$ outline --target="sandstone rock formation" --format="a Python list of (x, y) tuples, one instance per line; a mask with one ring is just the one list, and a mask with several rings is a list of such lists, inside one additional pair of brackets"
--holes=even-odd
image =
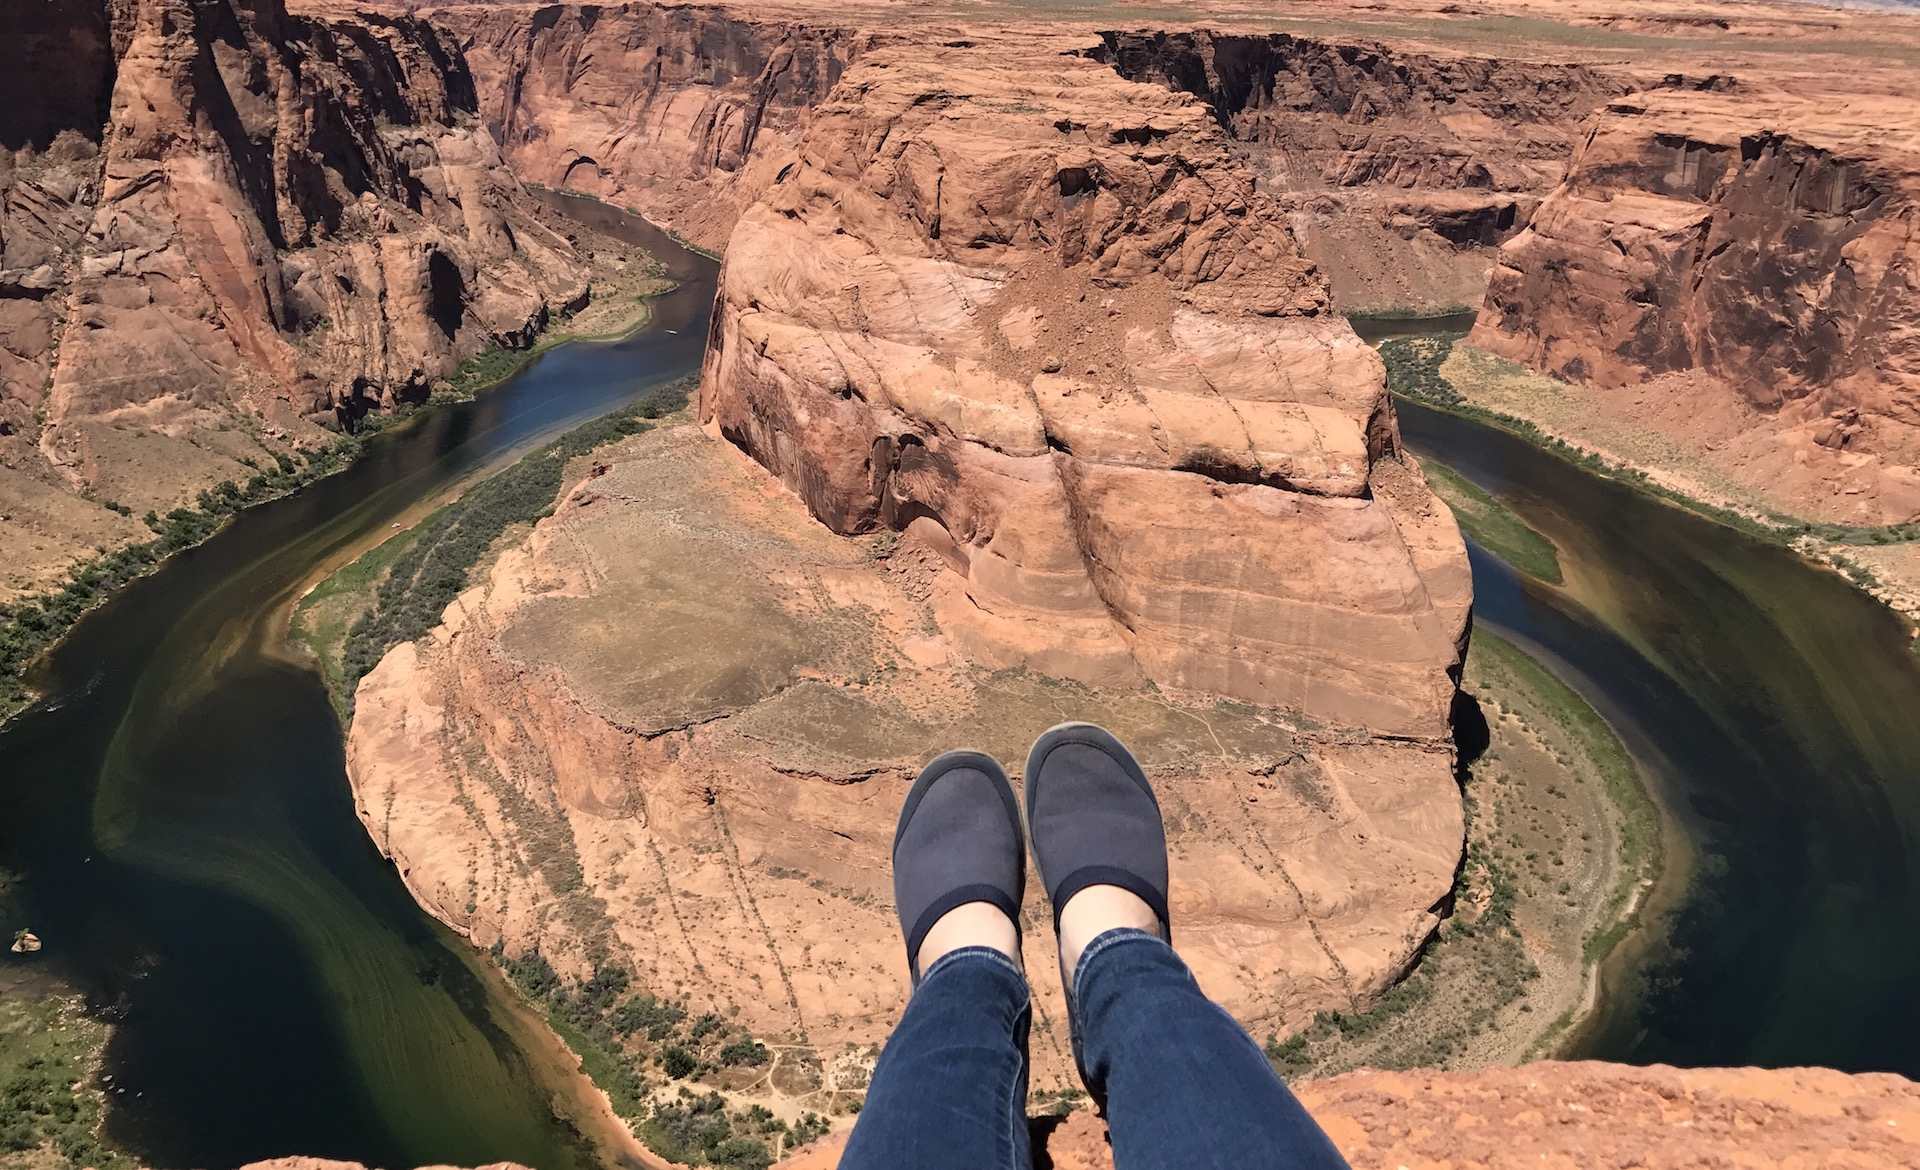
[[(1355, 1170), (1389, 1170), (1471, 1166), (1495, 1170), (1672, 1170), (1712, 1165), (1742, 1168), (1888, 1170), (1920, 1163), (1920, 1086), (1892, 1075), (1846, 1075), (1825, 1070), (1686, 1070), (1545, 1062), (1512, 1069), (1447, 1074), (1360, 1072), (1295, 1087)], [(1112, 1165), (1099, 1123), (1085, 1111), (1036, 1127), (1036, 1147), (1057, 1170), (1107, 1170)], [(778, 1170), (833, 1170), (844, 1136), (802, 1151), (780, 1164)], [(358, 1170), (353, 1164), (295, 1157), (254, 1164), (244, 1170)]]
[(850, 30), (809, 19), (763, 19), (746, 10), (645, 4), (553, 5), (458, 5), (433, 10), (432, 23), (456, 33), (481, 95), (481, 111), (518, 176), (528, 182), (572, 189), (643, 211), (711, 250), (724, 246), (735, 219), (771, 177), (763, 163), (788, 144), (810, 108), (836, 83), (857, 46)]
[(1524, 227), (1542, 194), (1561, 180), (1574, 132), (1593, 108), (1637, 86), (1626, 70), (1418, 49), (1358, 39), (1200, 32), (1106, 32), (1093, 55), (1132, 79), (1157, 81), (1202, 99), (1226, 132), (1251, 152), (1264, 190), (1273, 191), (1308, 254), (1328, 275), (1343, 311), (1430, 311), (1478, 304), (1495, 247)]
[(220, 479), (246, 480), (257, 462), (324, 438), (313, 419), (347, 416), (426, 390), (429, 381), (487, 344), (524, 342), (555, 308), (584, 297), (584, 274), (566, 243), (521, 210), (522, 193), (475, 114), (471, 78), (443, 35), (417, 19), (342, 13), (289, 15), (278, 1), (64, 0), (55, 6), (10, 6), (0, 17), (0, 76), (41, 79), (9, 102), (0, 166), (0, 498), (11, 575), (0, 596), (41, 583), (87, 547), (133, 539), (147, 530), (100, 505), (164, 511)]
[[(683, 993), (786, 1045), (810, 1092), (856, 1086), (906, 992), (887, 888), (887, 845), (902, 785), (940, 745), (975, 742), (1016, 764), (1032, 734), (1064, 717), (1109, 721), (1142, 748), (1171, 812), (1183, 937), (1205, 986), (1260, 1033), (1292, 1031), (1319, 1009), (1369, 1003), (1413, 958), (1449, 895), (1463, 831), (1447, 723), (1470, 598), (1459, 532), (1402, 455), (1378, 360), (1333, 311), (1325, 284), (1204, 103), (1095, 60), (1098, 38), (971, 31), (963, 37), (862, 39), (833, 86), (776, 134), (761, 131), (744, 167), (714, 169), (704, 144), (669, 171), (631, 170), (632, 200), (666, 215), (728, 174), (762, 191), (733, 226), (697, 409), (709, 432), (656, 433), (609, 457), (421, 643), (396, 649), (360, 686), (348, 754), (361, 816), (425, 905), (479, 943), (540, 952), (572, 977), (612, 959), (660, 994)], [(682, 37), (686, 18), (630, 7), (613, 12), (540, 9), (511, 99), (540, 131), (501, 130), (514, 156), (592, 176), (625, 155), (579, 144), (619, 119), (681, 143), (689, 105), (726, 122), (739, 99), (700, 85), (637, 90), (648, 70), (576, 116), (557, 100), (560, 83), (605, 70), (603, 35), (650, 61), (644, 36)], [(1036, 1090), (1069, 1083), (1060, 994), (1044, 977)], [(516, 10), (467, 7), (436, 12), (484, 55), (482, 31)]]
[(1728, 93), (1640, 93), (1610, 103), (1594, 120), (1564, 182), (1545, 199), (1529, 227), (1502, 250), (1472, 342), (1598, 391), (1629, 387), (1675, 373), (1661, 390), (1727, 413), (1716, 401), (1736, 397), (1763, 416), (1732, 445), (1761, 448), (1744, 459), (1755, 481), (1770, 480), (1779, 498), (1820, 514), (1830, 511), (1818, 483), (1835, 479), (1852, 522), (1894, 522), (1920, 514), (1920, 142), (1902, 121), (1915, 95), (1841, 98), (1744, 88)]
[[(1848, 1075), (1821, 1069), (1792, 1070), (1635, 1068), (1599, 1063), (1536, 1063), (1513, 1068), (1450, 1073), (1361, 1071), (1293, 1087), (1355, 1170), (1423, 1170), (1463, 1166), (1495, 1170), (1679, 1170), (1698, 1167), (1891, 1170), (1920, 1160), (1920, 1086), (1894, 1075)], [(1056, 1170), (1110, 1170), (1112, 1163), (1102, 1124), (1084, 1111), (1041, 1133), (1037, 1143)], [(833, 1170), (842, 1139), (830, 1139), (781, 1163), (781, 1170)]]
[(1402, 736), (1443, 736), (1469, 593), (1456, 529), (1394, 455), (1397, 438), (1377, 359), (1330, 310), (1325, 287), (1198, 101), (1128, 80), (1075, 52), (1071, 39), (984, 36), (947, 46), (871, 46), (856, 61), (730, 241), (700, 398), (700, 417), (783, 478), (835, 532), (906, 529), (942, 552), (951, 568), (937, 601), (945, 621), (979, 662), (1038, 669), (1091, 684), (1151, 683), (1274, 705)]
[[(434, 637), (395, 649), (360, 685), (348, 750), (359, 814), (424, 906), (483, 946), (499, 941), (515, 956), (535, 948), (572, 978), (607, 960), (629, 966), (641, 987), (723, 1013), (777, 1046), (773, 1084), (814, 1096), (857, 1087), (907, 994), (887, 865), (893, 821), (907, 782), (930, 754), (947, 744), (972, 743), (1017, 767), (1031, 736), (1062, 718), (1093, 718), (1117, 728), (1139, 748), (1169, 812), (1183, 944), (1205, 986), (1261, 1034), (1297, 1028), (1318, 1008), (1364, 1003), (1398, 976), (1434, 924), (1459, 856), (1463, 819), (1448, 743), (1327, 730), (1288, 712), (1119, 685), (1093, 687), (976, 662), (936, 614), (954, 572), (921, 541), (835, 536), (771, 475), (685, 424), (606, 450), (553, 514), (452, 607)], [(1030, 964), (1041, 992), (1035, 1089), (1066, 1087), (1071, 1074), (1059, 987), (1044, 953), (1051, 917), (1035, 889), (1027, 909)]]

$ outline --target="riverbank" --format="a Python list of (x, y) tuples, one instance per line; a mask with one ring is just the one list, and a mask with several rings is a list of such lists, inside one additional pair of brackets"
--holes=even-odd
[(103, 1170), (131, 1170), (135, 1162), (105, 1142), (102, 1135), (103, 1106), (111, 1085), (100, 1083), (100, 1064), (110, 1031), (109, 1024), (88, 1012), (83, 998), (60, 981), (37, 954), (14, 954), (5, 949), (7, 942), (31, 925), (22, 915), (22, 877), (0, 868), (0, 1168), (7, 1170), (74, 1170), (80, 1166)]
[(662, 387), (635, 403), (580, 426), (458, 493), (416, 523), (410, 524), (311, 587), (293, 609), (291, 636), (311, 652), (344, 728), (351, 719), (354, 687), (394, 645), (421, 637), (441, 621), (443, 610), (497, 554), (504, 538), (523, 533), (548, 510), (566, 487), (591, 471), (571, 462), (606, 444), (649, 429), (650, 423), (684, 407), (695, 384), (690, 377)]
[(1591, 1005), (1598, 966), (1637, 922), (1640, 894), (1659, 872), (1660, 820), (1629, 754), (1608, 725), (1583, 699), (1518, 647), (1484, 629), (1475, 632), (1463, 679), (1462, 786), (1468, 814), (1466, 851), (1449, 916), (1410, 973), (1366, 1012), (1320, 1014), (1308, 1028), (1288, 1038), (1269, 1037), (1267, 1054), (1288, 1079), (1324, 1077), (1358, 1068), (1475, 1068), (1552, 1055), (1559, 1040)]
[(1439, 333), (1425, 336), (1395, 335), (1379, 342), (1391, 392), (1520, 437), (1584, 469), (1633, 487), (1652, 497), (1761, 540), (1791, 548), (1810, 561), (1832, 571), (1903, 616), (1920, 648), (1920, 521), (1888, 525), (1855, 525), (1820, 521), (1781, 510), (1759, 492), (1712, 466), (1710, 460), (1658, 435), (1634, 434), (1600, 419), (1566, 385), (1464, 344), (1457, 334)]
[[(645, 986), (640, 970), (604, 945), (589, 977), (571, 978), (558, 971), (539, 950), (509, 955), (497, 942), (489, 948), (458, 922), (442, 919), (519, 992), (519, 1005), (540, 1019), (553, 1044), (563, 1047), (627, 1127), (646, 1164), (692, 1163), (760, 1167), (829, 1129), (828, 1114), (856, 1107), (860, 1095), (830, 1089), (810, 1048), (761, 1041), (733, 1020), (692, 1010), (685, 995)], [(317, 660), (343, 724), (352, 718), (354, 685), (394, 646), (426, 636), (455, 597), (573, 486), (606, 470), (595, 454), (683, 408), (695, 382), (690, 377), (569, 432), (469, 488), (415, 526), (368, 551), (309, 591), (295, 607), (292, 634)], [(511, 831), (499, 844), (521, 864), (535, 870), (558, 902), (561, 919), (590, 926), (605, 911), (581, 885), (583, 860), (566, 825), (532, 795), (503, 789), (466, 794), (461, 805), (470, 814), (499, 802)], [(392, 806), (359, 807), (377, 841), (387, 840)], [(392, 860), (417, 903), (431, 911), (435, 903), (413, 885), (410, 860), (397, 854)], [(475, 883), (469, 915), (490, 892)]]
[(652, 322), (651, 301), (677, 287), (657, 256), (566, 214), (566, 199), (555, 196), (544, 201), (547, 222), (567, 235), (589, 267), (591, 300), (575, 312), (555, 315), (531, 345), (517, 350), (496, 345), (465, 360), (421, 401), (400, 403), (390, 411), (362, 416), (352, 430), (323, 445), (242, 460), (257, 471), (248, 481), (224, 481), (200, 492), (194, 503), (143, 517), (152, 539), (122, 545), (75, 566), (60, 583), (0, 605), (0, 726), (37, 698), (28, 678), (35, 665), (85, 613), (131, 582), (150, 573), (175, 554), (202, 544), (242, 511), (294, 493), (353, 464), (373, 436), (418, 418), (424, 411), (471, 399), (515, 374), (555, 346), (574, 341), (617, 341), (637, 334)]

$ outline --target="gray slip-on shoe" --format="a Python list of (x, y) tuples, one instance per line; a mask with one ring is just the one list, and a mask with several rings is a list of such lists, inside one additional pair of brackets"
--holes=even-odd
[(1143, 770), (1128, 749), (1111, 733), (1090, 723), (1063, 723), (1041, 734), (1029, 753), (1025, 775), (1028, 834), (1037, 868), (1053, 905), (1057, 933), (1061, 909), (1078, 891), (1093, 885), (1115, 885), (1138, 896), (1155, 912), (1165, 937), (1171, 941), (1166, 838), (1159, 806)]
[(1002, 910), (1018, 929), (1025, 874), (1025, 854), (1017, 799), (1001, 766), (989, 756), (975, 751), (949, 751), (935, 758), (923, 770), (908, 793), (899, 818), (893, 849), (893, 871), (896, 907), (906, 944), (909, 968), (916, 987), (920, 978), (916, 956), (928, 932), (944, 914), (968, 902), (987, 902)]

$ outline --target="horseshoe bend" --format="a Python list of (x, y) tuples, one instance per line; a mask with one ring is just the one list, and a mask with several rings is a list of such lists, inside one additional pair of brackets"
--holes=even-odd
[[(1916, 1157), (1920, 1091), (1882, 1060), (1859, 1069), (1703, 1070), (1523, 1061), (1573, 1054), (1610, 994), (1608, 968), (1707, 885), (1712, 800), (1676, 797), (1656, 775), (1684, 769), (1620, 694), (1511, 612), (1518, 577), (1550, 584), (1667, 681), (1686, 666), (1629, 618), (1641, 602), (1566, 525), (1575, 505), (1540, 501), (1430, 450), (1434, 406), (1572, 454), (1860, 584), (1836, 591), (1896, 707), (1909, 684), (1920, 521), (1911, 17), (1804, 6), (1558, 5), (1536, 19), (1517, 5), (1386, 13), (1341, 4), (1275, 17), (1180, 6), (1163, 18), (1093, 9), (65, 0), (15, 43), (77, 80), (16, 95), (0, 178), (0, 520), (11, 556), (7, 612), (51, 629), (19, 651), (20, 735), (90, 700), (125, 708), (82, 770), (99, 773), (84, 821), (86, 863), (0, 837), (0, 910), (61, 949), (45, 887), (87, 863), (93, 855), (307, 925), (253, 937), (311, 956), (354, 936), (305, 906), (313, 850), (190, 832), (168, 799), (113, 794), (208, 709), (211, 682), (141, 683), (125, 695), (61, 662), (58, 580), (123, 582), (224, 524), (204, 545), (131, 586), (201, 616), (118, 620), (195, 642), (193, 678), (285, 663), (287, 612), (343, 715), (350, 810), (417, 906), (461, 938), (326, 968), (322, 1000), (451, 995), (560, 1139), (435, 1135), (289, 1148), (274, 1129), (226, 1147), (169, 1138), (171, 1119), (121, 1097), (164, 941), (106, 945), (73, 971), (0, 986), (26, 1019), (78, 992), (114, 1036), (72, 1091), (105, 1109), (98, 1151), (36, 1128), (20, 1147), (56, 1166), (349, 1160), (833, 1165), (910, 990), (890, 884), (894, 827), (906, 786), (945, 747), (974, 747), (1016, 769), (1036, 734), (1089, 719), (1121, 735), (1151, 776), (1166, 823), (1178, 948), (1204, 990), (1262, 1045), (1354, 1165), (1683, 1165), (1687, 1156), (1897, 1167)], [(1029, 887), (1020, 920), (1033, 988), (1029, 1112), (1053, 1165), (1106, 1165), (1100, 1120), (1086, 1107), (1043, 892)], [(184, 576), (333, 482), (332, 518), (280, 522), (273, 582), (217, 594)], [(1379, 344), (1369, 318), (1477, 316)], [(373, 1051), (347, 1008), (326, 1042)]]

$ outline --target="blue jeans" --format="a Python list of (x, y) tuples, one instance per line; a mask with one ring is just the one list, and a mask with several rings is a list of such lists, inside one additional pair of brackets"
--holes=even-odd
[[(1103, 933), (1084, 950), (1073, 976), (1074, 1050), (1090, 1092), (1106, 1111), (1116, 1170), (1345, 1170), (1345, 1160), (1282, 1082), (1246, 1032), (1203, 994), (1172, 947), (1144, 931), (1124, 929)], [(1030, 992), (1021, 970), (997, 951), (975, 947), (949, 952), (929, 968), (877, 1064), (865, 1103), (840, 1163), (840, 1170), (1028, 1170), (1032, 1164), (1026, 1118)]]

